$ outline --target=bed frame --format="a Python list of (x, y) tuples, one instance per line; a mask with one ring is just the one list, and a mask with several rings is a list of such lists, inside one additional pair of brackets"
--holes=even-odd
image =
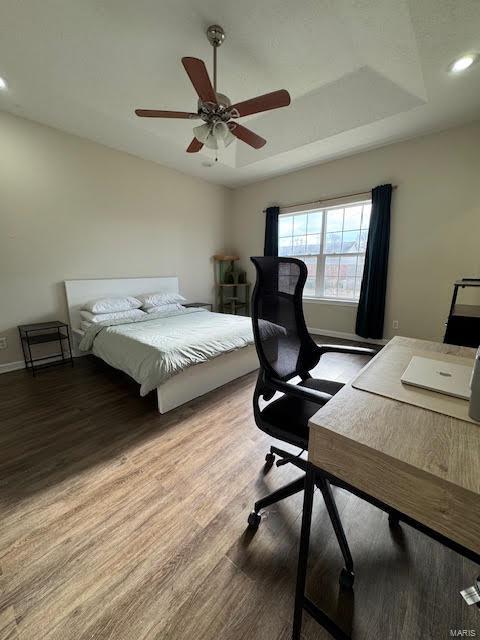
[[(206, 362), (189, 367), (166, 381), (157, 388), (158, 411), (162, 414), (250, 372), (259, 367), (254, 344), (219, 356)], [(78, 345), (83, 333), (80, 327), (81, 318), (80, 311), (85, 302), (96, 298), (143, 294), (153, 292), (178, 293), (179, 287), (178, 278), (174, 276), (166, 277), (122, 278), (65, 280), (65, 288), (70, 324), (72, 330), (74, 355), (78, 357), (87, 354), (78, 350)]]

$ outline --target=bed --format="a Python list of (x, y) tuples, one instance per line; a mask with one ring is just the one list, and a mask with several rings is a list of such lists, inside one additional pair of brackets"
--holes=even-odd
[[(178, 277), (148, 277), (139, 278), (65, 280), (65, 288), (75, 356), (92, 353), (112, 366), (125, 372), (139, 383), (142, 395), (149, 392), (158, 373), (158, 385), (155, 386), (159, 413), (165, 413), (185, 403), (258, 368), (258, 363), (249, 318), (212, 313), (204, 309), (192, 308), (186, 309), (185, 313), (157, 314), (138, 322), (120, 321), (85, 332), (80, 328), (81, 318), (80, 311), (85, 302), (96, 298), (143, 294), (151, 292), (179, 293)], [(152, 375), (152, 366), (156, 369)]]

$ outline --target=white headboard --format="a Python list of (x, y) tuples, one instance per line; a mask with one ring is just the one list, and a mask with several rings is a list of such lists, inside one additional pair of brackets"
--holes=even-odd
[(154, 292), (178, 293), (178, 277), (166, 277), (122, 278), (68, 280), (64, 281), (71, 329), (74, 330), (79, 329), (81, 320), (80, 311), (83, 305), (88, 301), (97, 298), (144, 294)]

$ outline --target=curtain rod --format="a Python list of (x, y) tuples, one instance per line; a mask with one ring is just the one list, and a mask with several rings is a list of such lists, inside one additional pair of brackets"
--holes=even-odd
[[(327, 198), (319, 199), (315, 201), (302, 203), (296, 203), (279, 207), (280, 209), (284, 208), (299, 207), (313, 205), (339, 199), (352, 197), (371, 194), (371, 190), (368, 190), (360, 192), (339, 195)], [(398, 185), (392, 185), (392, 190), (396, 190)], [(265, 213), (267, 209), (266, 208), (261, 211)]]

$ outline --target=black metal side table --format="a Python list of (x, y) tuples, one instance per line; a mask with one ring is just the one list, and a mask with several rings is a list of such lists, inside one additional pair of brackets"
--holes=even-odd
[(208, 308), (210, 312), (211, 311), (213, 310), (213, 307), (212, 303), (204, 302), (189, 302), (191, 303), (186, 303), (182, 306), (187, 307), (191, 307)]
[[(66, 323), (58, 321), (52, 321), (50, 322), (36, 323), (17, 326), (18, 327), (26, 368), (31, 370), (35, 377), (36, 370), (50, 366), (61, 364), (69, 363), (73, 366), (73, 357), (71, 344), (69, 327)], [(32, 346), (43, 343), (49, 343), (52, 342), (58, 342), (60, 352), (46, 356), (36, 357), (32, 356)], [(58, 358), (50, 362), (44, 362), (53, 358)]]

